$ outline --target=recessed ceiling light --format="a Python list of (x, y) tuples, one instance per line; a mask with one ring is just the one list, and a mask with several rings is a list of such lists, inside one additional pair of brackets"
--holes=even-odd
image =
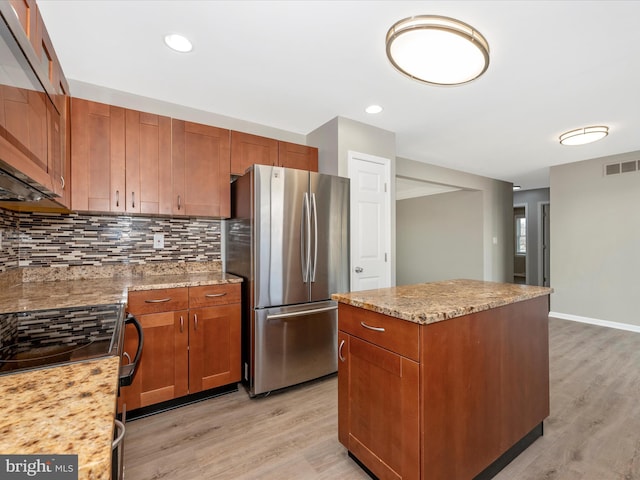
[(365, 110), (366, 112), (367, 113), (372, 114), (376, 114), (382, 112), (383, 108), (379, 105), (374, 105), (376, 104), (368, 106)]
[(562, 145), (567, 145), (571, 146), (582, 145), (594, 142), (607, 136), (609, 128), (606, 126), (592, 126), (590, 127), (584, 127), (566, 132), (559, 136), (559, 140)]
[(386, 37), (386, 53), (393, 66), (402, 73), (414, 79), (425, 83), (439, 85), (455, 85), (470, 82), (484, 73), (489, 66), (489, 45), (485, 38), (471, 26), (453, 18), (429, 15), (421, 15), (404, 19), (394, 24), (389, 30)]
[(165, 36), (164, 40), (167, 46), (172, 49), (178, 52), (185, 53), (190, 52), (193, 48), (192, 43), (185, 36), (178, 34), (169, 34)]
[(521, 186), (519, 185), (513, 185), (513, 191), (517, 191), (521, 189)]

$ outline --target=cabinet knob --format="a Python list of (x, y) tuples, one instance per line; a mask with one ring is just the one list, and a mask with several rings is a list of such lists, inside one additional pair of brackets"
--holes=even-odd
[(363, 272), (363, 268), (361, 267), (355, 267), (355, 272), (357, 273), (361, 273)]

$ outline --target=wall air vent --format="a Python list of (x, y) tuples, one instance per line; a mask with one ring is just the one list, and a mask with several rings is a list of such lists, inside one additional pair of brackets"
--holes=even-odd
[(610, 164), (605, 166), (605, 175), (612, 175), (619, 174), (620, 172), (620, 166), (619, 162), (614, 164)]
[(605, 176), (614, 175), (618, 174), (631, 172), (640, 171), (640, 160), (638, 161), (632, 160), (634, 161), (630, 161), (618, 163), (608, 164), (604, 166), (604, 172)]
[(636, 171), (636, 166), (637, 162), (635, 161), (627, 161), (629, 162), (625, 162), (621, 163), (621, 172), (624, 173)]

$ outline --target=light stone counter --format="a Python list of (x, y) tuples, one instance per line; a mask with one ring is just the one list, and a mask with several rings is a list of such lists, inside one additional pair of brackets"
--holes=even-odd
[(332, 295), (332, 299), (342, 303), (420, 324), (429, 324), (534, 298), (552, 293), (552, 288), (472, 280), (451, 280), (445, 281), (402, 286)]
[[(118, 377), (120, 358), (114, 357), (0, 376), (0, 454), (79, 454), (79, 479), (109, 479), (111, 472), (111, 447), (116, 409)], [(195, 263), (104, 267), (36, 268), (10, 272), (0, 277), (0, 313), (115, 303), (126, 303), (128, 291), (210, 285), (242, 282), (242, 278), (221, 272), (219, 263)]]
[(111, 478), (111, 454), (117, 393), (119, 357), (109, 357), (102, 359), (30, 371), (18, 374), (0, 376), (0, 454), (78, 454), (79, 480)]
[(126, 303), (128, 291), (234, 283), (243, 282), (240, 277), (221, 272), (218, 264), (198, 264), (194, 261), (195, 267), (188, 264), (161, 264), (157, 266), (107, 267), (79, 267), (23, 269), (22, 276), (13, 274), (0, 289), (0, 313), (116, 303)]

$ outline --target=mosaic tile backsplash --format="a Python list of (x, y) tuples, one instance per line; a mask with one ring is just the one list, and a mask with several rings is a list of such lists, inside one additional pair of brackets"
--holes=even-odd
[[(221, 260), (221, 221), (214, 219), (153, 217), (11, 212), (0, 208), (0, 229), (2, 233), (2, 242), (0, 246), (0, 272), (19, 267), (37, 267), (98, 266), (124, 264), (141, 264), (159, 262), (200, 262)], [(154, 249), (154, 236), (157, 232), (164, 235), (164, 249)]]

